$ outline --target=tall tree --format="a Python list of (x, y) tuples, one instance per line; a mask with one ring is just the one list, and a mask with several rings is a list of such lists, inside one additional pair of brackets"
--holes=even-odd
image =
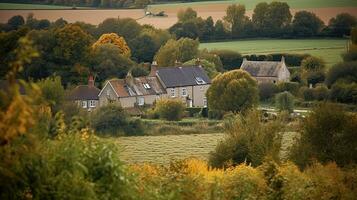
[(322, 29), (324, 25), (321, 19), (313, 13), (312, 12), (304, 11), (300, 11), (296, 13), (295, 14), (294, 19), (292, 23), (292, 27), (294, 36), (301, 37), (307, 37), (316, 36)]
[(342, 14), (338, 14), (335, 18), (330, 19), (328, 27), (330, 34), (333, 36), (341, 37), (345, 35), (349, 35), (352, 27), (356, 26), (357, 24), (357, 18), (347, 13), (340, 13)]
[(150, 62), (152, 61), (157, 49), (155, 47), (155, 42), (150, 36), (146, 35), (142, 35), (132, 41), (131, 51), (132, 49), (132, 57), (138, 62)]
[(197, 12), (191, 8), (190, 7), (185, 10), (179, 10), (178, 14), (177, 12), (177, 17), (179, 22), (184, 22), (188, 21), (193, 20), (196, 18), (197, 18)]
[(93, 49), (97, 48), (99, 45), (106, 44), (112, 44), (116, 46), (117, 46), (120, 51), (120, 54), (125, 56), (130, 57), (131, 53), (131, 51), (124, 38), (114, 33), (111, 33), (107, 34), (103, 34), (92, 46)]
[(21, 26), (25, 24), (25, 22), (24, 18), (20, 15), (17, 15), (12, 17), (8, 20), (7, 24), (9, 25), (10, 30), (15, 30), (19, 28)]
[(256, 28), (261, 30), (265, 28), (264, 27), (266, 22), (266, 17), (269, 10), (269, 4), (265, 2), (262, 2), (257, 4), (253, 12), (252, 19), (253, 22)]
[(53, 49), (55, 59), (58, 63), (67, 64), (72, 64), (77, 63), (86, 58), (89, 52), (91, 41), (92, 43), (92, 37), (76, 25), (69, 24), (55, 31), (54, 36), (56, 39), (55, 45)]
[(245, 15), (245, 6), (240, 4), (238, 5), (234, 4), (227, 7), (226, 11), (226, 15), (223, 19), (230, 24), (231, 31), (232, 37), (239, 37), (239, 36), (243, 31), (247, 20), (248, 20)]

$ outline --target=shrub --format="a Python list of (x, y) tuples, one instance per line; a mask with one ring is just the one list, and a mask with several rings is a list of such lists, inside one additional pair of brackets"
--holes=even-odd
[(316, 71), (307, 73), (307, 75), (306, 80), (308, 84), (312, 84), (313, 86), (318, 83), (323, 83), (325, 80), (325, 74), (324, 72), (320, 70), (321, 71)]
[(91, 125), (96, 131), (100, 135), (110, 135), (115, 136), (127, 134), (125, 135), (139, 135), (143, 133), (142, 127), (139, 121), (136, 120), (132, 121), (130, 120), (128, 115), (121, 107), (111, 104), (107, 106), (101, 107), (93, 113)]
[(333, 83), (330, 94), (330, 99), (339, 102), (344, 103), (348, 103), (357, 104), (357, 83), (351, 83), (351, 84), (340, 82), (338, 82), (334, 84)]
[(291, 157), (300, 167), (304, 167), (310, 163), (313, 158), (320, 162), (325, 163), (334, 161), (339, 165), (344, 166), (357, 161), (357, 143), (355, 139), (357, 126), (357, 118), (356, 114), (349, 114), (340, 107), (330, 103), (323, 103), (314, 108), (308, 117), (304, 121), (301, 126), (302, 133), (301, 137), (293, 148), (291, 153)]
[(202, 109), (201, 107), (200, 116), (201, 116), (205, 118), (209, 117), (208, 116), (208, 108), (207, 107), (203, 107)]
[(295, 82), (280, 82), (282, 83), (278, 83), (278, 85), (277, 85), (280, 92), (285, 92), (285, 91), (289, 92), (294, 95), (297, 96), (297, 95), (299, 91), (299, 83)]
[(288, 92), (284, 92), (277, 94), (275, 98), (276, 107), (281, 111), (285, 110), (291, 113), (292, 111), (293, 113), (294, 105), (294, 96)]
[(202, 109), (203, 108), (197, 107), (188, 107), (187, 109), (186, 107), (186, 111), (188, 112), (189, 117), (194, 117), (198, 116), (200, 112)]
[(208, 118), (211, 119), (216, 119), (221, 120), (223, 117), (225, 112), (223, 111), (218, 110), (214, 110), (208, 109)]
[(302, 97), (305, 101), (313, 101), (314, 99), (314, 93), (313, 89), (306, 87), (301, 87), (300, 90), (300, 92), (299, 92)]
[(327, 74), (326, 79), (326, 83), (329, 87), (340, 80), (341, 81), (350, 83), (357, 82), (357, 69), (356, 64), (357, 66), (357, 61), (353, 61), (355, 62), (348, 62), (340, 63), (331, 67)]
[(172, 99), (164, 98), (166, 99), (161, 99), (157, 101), (155, 106), (155, 110), (161, 118), (171, 121), (177, 121), (182, 119), (184, 113), (185, 107), (185, 105), (183, 104), (181, 99)]
[(260, 83), (258, 86), (259, 90), (259, 94), (260, 100), (268, 100), (272, 98), (278, 91), (278, 87), (273, 83)]
[(310, 56), (301, 61), (301, 66), (302, 68), (307, 71), (319, 71), (324, 69), (325, 67), (325, 62), (320, 58), (315, 57), (311, 56)]
[(278, 160), (278, 154), (280, 150), (280, 142), (281, 138), (279, 133), (282, 129), (282, 125), (278, 119), (264, 124), (261, 119), (259, 111), (249, 111), (245, 116), (241, 114), (226, 122), (225, 125), (226, 138), (217, 145), (214, 152), (211, 152), (209, 160), (211, 165), (214, 167), (228, 166), (232, 164), (239, 164), (245, 162), (257, 166), (261, 164), (266, 156), (271, 156), (273, 159)]
[(329, 96), (329, 89), (324, 85), (323, 84), (316, 86), (314, 89), (314, 99), (320, 101), (327, 100)]

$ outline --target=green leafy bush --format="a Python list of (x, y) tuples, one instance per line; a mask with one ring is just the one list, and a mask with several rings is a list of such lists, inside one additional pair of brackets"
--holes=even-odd
[(215, 167), (229, 166), (231, 164), (237, 164), (245, 162), (254, 165), (252, 166), (257, 166), (261, 164), (266, 156), (270, 156), (278, 161), (278, 154), (280, 150), (280, 143), (281, 137), (279, 133), (282, 129), (282, 123), (280, 123), (280, 119), (271, 121), (263, 124), (259, 111), (248, 111), (246, 115), (241, 114), (229, 119), (225, 124), (226, 138), (217, 145), (215, 151), (210, 154), (210, 164)]
[(302, 129), (301, 137), (292, 149), (291, 158), (297, 164), (301, 167), (305, 167), (306, 165), (310, 164), (313, 159), (323, 163), (331, 162), (335, 161), (338, 165), (343, 166), (357, 162), (357, 143), (355, 139), (357, 127), (357, 118), (356, 114), (346, 112), (339, 106), (329, 103), (324, 103), (315, 107), (310, 114), (301, 125), (301, 131)]
[(339, 102), (344, 103), (348, 103), (357, 104), (357, 83), (350, 83), (338, 82), (334, 84), (333, 84), (331, 88), (330, 95), (330, 99)]
[(272, 83), (261, 83), (258, 85), (259, 91), (259, 96), (261, 101), (265, 101), (270, 99), (275, 96), (275, 95), (278, 91), (278, 88), (276, 84)]
[(282, 83), (278, 83), (278, 85), (277, 85), (280, 92), (284, 92), (286, 91), (294, 95), (294, 96), (298, 96), (297, 95), (299, 91), (300, 86), (299, 83), (295, 82), (280, 82)]
[(160, 118), (165, 119), (171, 121), (177, 121), (182, 119), (184, 113), (185, 107), (181, 99), (172, 99), (164, 98), (166, 99), (161, 99), (156, 102), (155, 108), (155, 112), (157, 112), (160, 117)]
[(125, 111), (121, 107), (111, 104), (105, 107), (101, 107), (93, 113), (91, 121), (91, 126), (95, 129), (97, 134), (102, 135), (110, 135), (114, 136), (125, 135), (142, 135), (143, 131), (142, 126), (140, 120), (131, 120)]
[(292, 111), (293, 113), (294, 105), (294, 96), (288, 92), (283, 92), (276, 95), (275, 98), (276, 107), (281, 111), (285, 110), (291, 113)]
[(203, 108), (197, 107), (187, 107), (186, 109), (187, 113), (188, 111), (189, 117), (194, 117), (198, 116), (200, 112), (202, 109)]

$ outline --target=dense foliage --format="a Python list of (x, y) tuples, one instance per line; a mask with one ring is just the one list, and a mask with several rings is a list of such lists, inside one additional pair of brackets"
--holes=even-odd
[(109, 135), (113, 136), (128, 135), (143, 135), (143, 128), (140, 120), (130, 119), (128, 115), (124, 109), (119, 106), (110, 104), (110, 105), (102, 107), (96, 110), (93, 114), (91, 123), (94, 130), (100, 135)]
[(251, 110), (244, 115), (240, 114), (232, 118), (227, 121), (225, 126), (226, 138), (217, 145), (215, 151), (210, 154), (210, 164), (214, 167), (220, 167), (240, 164), (245, 163), (255, 166), (261, 165), (266, 157), (270, 157), (278, 161), (281, 141), (281, 135), (278, 134), (283, 130), (283, 121), (277, 120), (267, 123), (262, 123), (262, 119), (259, 111)]
[(244, 111), (255, 106), (258, 100), (258, 93), (257, 82), (246, 72), (242, 70), (233, 70), (219, 75), (214, 78), (210, 87), (207, 92), (208, 105), (210, 109), (215, 110), (229, 111), (236, 112)]
[(163, 98), (165, 99), (161, 99), (157, 100), (155, 107), (155, 111), (158, 115), (161, 118), (166, 120), (173, 121), (181, 120), (183, 116), (185, 110), (185, 106), (182, 101), (181, 99), (173, 99)]

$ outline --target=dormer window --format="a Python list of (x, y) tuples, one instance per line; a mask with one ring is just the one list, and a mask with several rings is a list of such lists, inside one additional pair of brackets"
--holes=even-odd
[(147, 83), (143, 83), (143, 87), (146, 89), (150, 89), (151, 88), (149, 84)]
[(200, 77), (195, 77), (196, 83), (200, 85), (203, 84), (207, 83)]

